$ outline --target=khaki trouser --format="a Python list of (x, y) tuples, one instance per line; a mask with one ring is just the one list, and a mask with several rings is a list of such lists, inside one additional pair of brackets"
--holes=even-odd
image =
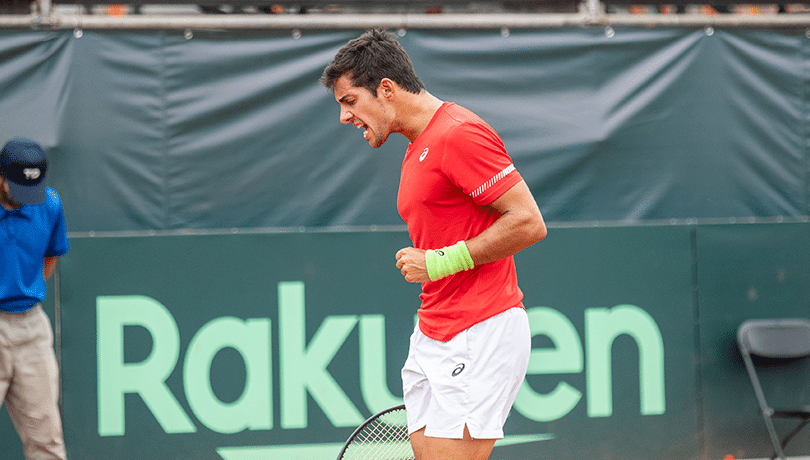
[(5, 402), (12, 421), (22, 441), (24, 453), (27, 460), (66, 460), (61, 420), (58, 407), (59, 378), (53, 345), (53, 333), (49, 319), (39, 304), (38, 305), (25, 313), (9, 313), (0, 311), (0, 404)]

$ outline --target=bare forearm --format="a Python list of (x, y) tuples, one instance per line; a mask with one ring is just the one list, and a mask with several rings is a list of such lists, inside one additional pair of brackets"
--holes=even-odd
[(528, 213), (521, 215), (508, 213), (501, 216), (493, 225), (477, 236), (466, 241), (470, 254), (476, 266), (496, 261), (513, 255), (541, 240), (546, 236), (546, 228), (539, 214), (535, 215)]
[(477, 236), (469, 239), (466, 243), (475, 265), (485, 264), (511, 256), (546, 237), (547, 231), (544, 221), (535, 201), (525, 182), (521, 182), (508, 191), (500, 198), (493, 203), (492, 207), (499, 211), (501, 215), (496, 222)]
[[(509, 257), (544, 238), (548, 232), (538, 207), (525, 182), (522, 181), (492, 203), (491, 207), (502, 214), (494, 223), (480, 234), (466, 241), (465, 246), (474, 265), (478, 266)], [(439, 248), (417, 248), (409, 247), (399, 250), (396, 255), (397, 267), (409, 282), (425, 282), (430, 280), (425, 257), (425, 249), (441, 249)]]
[(58, 259), (57, 257), (46, 257), (44, 259), (43, 272), (43, 276), (46, 281), (51, 277), (56, 266)]

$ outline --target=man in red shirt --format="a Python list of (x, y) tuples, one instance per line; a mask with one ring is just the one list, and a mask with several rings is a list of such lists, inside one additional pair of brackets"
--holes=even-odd
[(441, 101), (426, 91), (408, 56), (392, 34), (376, 28), (345, 44), (322, 74), (321, 82), (333, 92), (340, 107), (340, 121), (363, 130), (363, 135), (372, 147), (380, 147), (391, 133), (402, 133), (410, 142), (402, 166), (397, 205), (414, 245), (396, 252), (396, 265), (408, 282), (422, 283), (421, 305), (407, 360), (402, 371), (404, 395), (413, 450), (418, 460), (487, 460), (496, 439), (503, 438), (503, 425), (526, 373), (531, 347), (531, 338), (522, 292), (518, 289), (513, 255), (545, 237), (547, 228), (532, 194), (511, 161), (498, 134), (475, 114), (453, 103)]

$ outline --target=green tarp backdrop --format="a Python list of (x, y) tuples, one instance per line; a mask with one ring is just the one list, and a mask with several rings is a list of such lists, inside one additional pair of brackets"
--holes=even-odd
[[(66, 441), (71, 459), (321, 460), (334, 458), (341, 443), (362, 419), (401, 398), (399, 374), (418, 301), (418, 286), (405, 283), (393, 265), (395, 251), (410, 243), (395, 207), (399, 170), (407, 140), (395, 134), (382, 149), (372, 150), (356, 129), (338, 123), (338, 105), (317, 79), (338, 48), (361, 32), (195, 31), (122, 32), (86, 31), (0, 31), (0, 143), (18, 135), (35, 139), (52, 152), (48, 181), (63, 197), (72, 247), (49, 286), (48, 312), (58, 325)], [(809, 316), (810, 280), (809, 166), (810, 42), (803, 30), (616, 29), (578, 28), (545, 30), (403, 31), (400, 39), (430, 93), (475, 110), (499, 132), (551, 227), (548, 238), (517, 256), (518, 274), (532, 322), (534, 351), (529, 375), (493, 459), (679, 459), (762, 458), (771, 455), (766, 434), (733, 338), (737, 325), (750, 317)], [(0, 459), (21, 460), (21, 448), (7, 416), (0, 417)], [(810, 437), (804, 433), (787, 453), (807, 456)]]
[[(190, 40), (179, 31), (145, 33), (85, 31), (77, 39), (73, 32), (0, 32), (0, 139), (28, 135), (52, 149), (51, 183), (63, 194), (71, 231), (152, 230), (198, 228), (401, 225), (394, 206), (399, 167), (407, 141), (397, 134), (380, 150), (371, 149), (355, 128), (338, 123), (338, 105), (317, 79), (339, 47), (360, 32), (304, 33), (297, 39), (285, 32), (195, 32)], [(809, 41), (803, 31), (788, 32), (667, 29), (618, 30), (610, 37), (597, 29), (512, 31), (506, 38), (498, 31), (409, 31), (401, 38), (427, 88), (439, 98), (454, 101), (477, 112), (498, 130), (550, 222), (567, 221), (800, 216), (808, 215), (807, 137)]]

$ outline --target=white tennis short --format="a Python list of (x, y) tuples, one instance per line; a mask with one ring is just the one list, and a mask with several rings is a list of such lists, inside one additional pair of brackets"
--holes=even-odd
[(525, 376), (531, 351), (531, 335), (526, 311), (520, 307), (510, 309), (473, 326), (445, 342), (434, 340), (424, 335), (416, 325), (410, 340), (409, 355), (402, 369), (403, 390), (410, 434), (425, 427), (425, 435), (430, 437), (462, 439), (466, 424), (472, 437), (478, 439), (503, 439), (503, 426)]

